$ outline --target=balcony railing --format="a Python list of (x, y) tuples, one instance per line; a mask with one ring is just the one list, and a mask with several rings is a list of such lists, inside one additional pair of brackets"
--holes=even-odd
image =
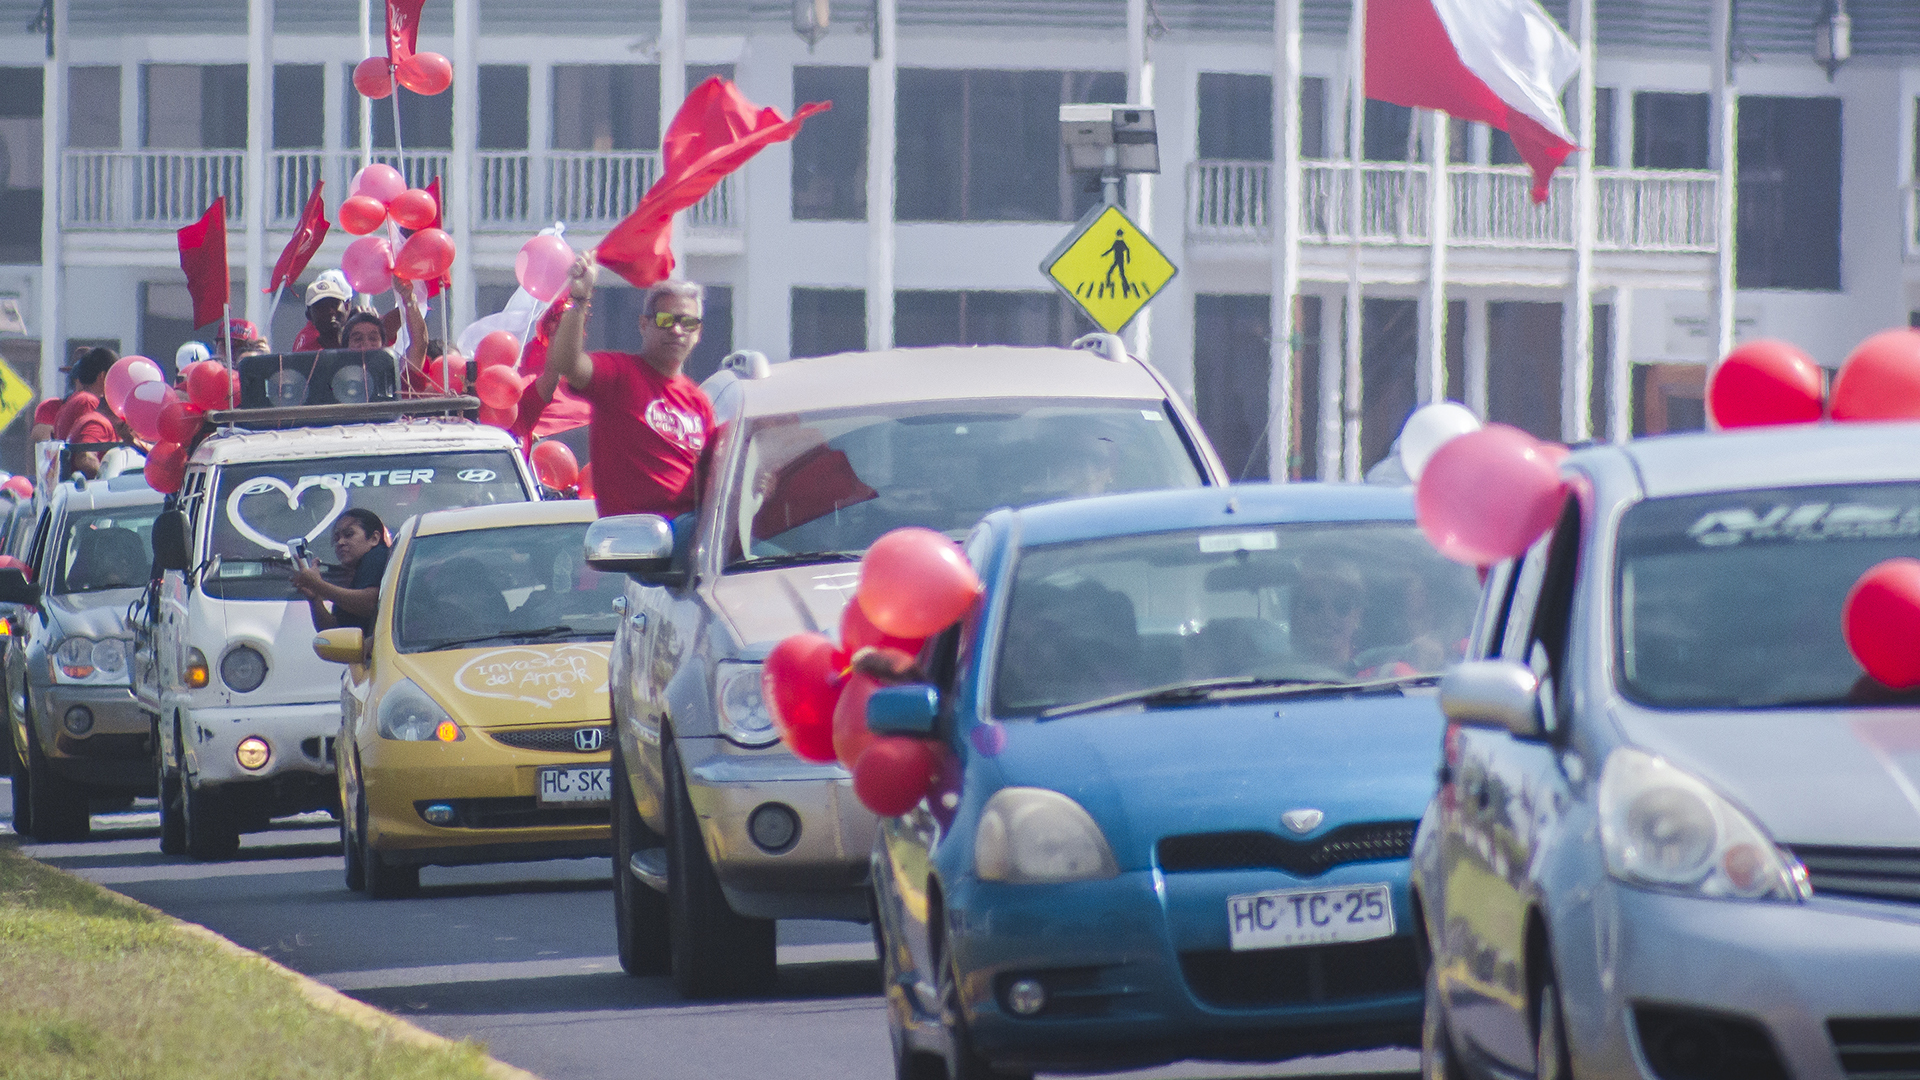
[[(1710, 252), (1715, 250), (1715, 175), (1707, 172), (1596, 169), (1596, 249), (1651, 252)], [(1571, 249), (1574, 241), (1573, 202), (1575, 177), (1565, 169), (1553, 178), (1547, 203), (1537, 205), (1530, 200), (1531, 176), (1523, 166), (1450, 165), (1450, 243), (1462, 247)], [(1188, 167), (1187, 230), (1195, 239), (1268, 242), (1273, 234), (1269, 213), (1270, 163), (1202, 160)], [(1430, 237), (1430, 169), (1422, 164), (1371, 162), (1361, 168), (1361, 243), (1373, 245), (1425, 244)], [(1347, 162), (1316, 160), (1302, 164), (1301, 237), (1307, 243), (1348, 243), (1353, 174)]]
[[(72, 151), (66, 153), (62, 213), (63, 226), (80, 230), (173, 229), (197, 219), (216, 196), (227, 196), (230, 228), (244, 220), (245, 151)], [(631, 211), (659, 174), (659, 154), (635, 151), (525, 151), (476, 153), (475, 230), (498, 232), (530, 232), (556, 220), (589, 232), (609, 228)], [(329, 211), (335, 211), (362, 159), (353, 151), (277, 150), (269, 153), (268, 228), (285, 230), (294, 224), (316, 180), (327, 182)], [(684, 216), (688, 229), (729, 230), (741, 227), (735, 176), (726, 178)], [(375, 153), (375, 159), (399, 168), (410, 186), (425, 187), (436, 175), (447, 193), (452, 154), (444, 150)]]

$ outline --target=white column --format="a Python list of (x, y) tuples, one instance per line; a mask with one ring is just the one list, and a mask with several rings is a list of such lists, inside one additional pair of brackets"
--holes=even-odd
[[(1146, 30), (1146, 0), (1127, 0), (1127, 102), (1145, 107), (1154, 107), (1153, 65), (1149, 57)], [(1132, 197), (1130, 206), (1137, 225), (1150, 238), (1153, 233), (1153, 203), (1155, 178), (1147, 173), (1131, 177)], [(1150, 305), (1141, 310), (1128, 329), (1131, 352), (1144, 358), (1150, 358), (1151, 344), (1152, 309)]]
[(1593, 364), (1593, 253), (1596, 236), (1596, 197), (1593, 155), (1597, 130), (1594, 68), (1595, 58), (1595, 0), (1573, 0), (1571, 11), (1574, 33), (1580, 52), (1580, 66), (1575, 83), (1575, 138), (1580, 147), (1575, 156), (1574, 251), (1571, 287), (1565, 303), (1568, 310), (1563, 318), (1562, 393), (1562, 438), (1572, 444), (1591, 438), (1591, 403)]
[(1485, 299), (1471, 298), (1466, 301), (1466, 319), (1463, 336), (1463, 353), (1464, 403), (1483, 420), (1489, 419), (1488, 393), (1489, 357), (1489, 304)]
[(1319, 369), (1318, 479), (1329, 481), (1341, 479), (1342, 441), (1342, 375), (1344, 355), (1339, 329), (1345, 321), (1345, 296), (1328, 293), (1322, 297)]
[[(373, 142), (372, 123), (372, 100), (356, 93), (359, 112), (360, 154), (357, 168), (371, 163)], [(359, 0), (359, 23), (361, 31), (361, 50), (363, 58), (375, 55), (373, 43), (373, 9), (372, 0)], [(355, 170), (349, 169), (346, 174), (350, 178)], [(339, 198), (345, 198), (347, 193), (343, 191)], [(385, 53), (383, 33), (383, 45), (380, 52)]]
[[(687, 93), (685, 49), (687, 14), (687, 0), (660, 0), (659, 66), (660, 70), (660, 120), (662, 173), (665, 168), (665, 137), (669, 126), (683, 103)], [(685, 214), (680, 212), (674, 216), (671, 238), (671, 248), (676, 268), (673, 276), (685, 278), (684, 245)]]
[(1714, 164), (1718, 173), (1716, 231), (1718, 243), (1711, 289), (1715, 347), (1712, 362), (1716, 364), (1733, 348), (1735, 335), (1735, 290), (1737, 219), (1737, 129), (1738, 103), (1731, 52), (1732, 0), (1713, 0), (1710, 33), (1712, 88), (1712, 119)]
[(869, 70), (866, 205), (868, 225), (867, 269), (865, 290), (867, 347), (871, 350), (891, 349), (894, 343), (895, 245), (895, 172), (897, 57), (897, 0), (875, 0), (874, 56)]
[(552, 94), (553, 78), (552, 65), (545, 60), (535, 59), (529, 63), (528, 123), (529, 185), (529, 214), (532, 220), (530, 232), (552, 224), (551, 180), (552, 172), (550, 153), (552, 143)]
[(1345, 331), (1345, 360), (1343, 404), (1342, 478), (1352, 483), (1362, 479), (1361, 445), (1362, 357), (1363, 295), (1361, 284), (1361, 239), (1363, 223), (1364, 189), (1365, 43), (1365, 0), (1352, 0), (1348, 56), (1348, 143), (1349, 161), (1348, 222), (1349, 236)]
[(480, 173), (476, 160), (480, 85), (477, 43), (480, 17), (479, 0), (453, 0), (454, 38), (453, 128), (448, 180), (443, 187), (443, 217), (452, 236), (456, 253), (451, 275), (451, 294), (440, 297), (447, 310), (449, 330), (454, 334), (479, 314), (476, 310), (477, 279), (475, 274), (474, 225), (482, 202), (478, 188)]
[(1294, 297), (1299, 293), (1299, 227), (1302, 178), (1299, 151), (1301, 120), (1299, 94), (1302, 60), (1301, 0), (1275, 0), (1273, 95), (1273, 125), (1274, 141), (1268, 209), (1273, 235), (1270, 290), (1269, 477), (1275, 481), (1286, 481), (1293, 449), (1294, 340), (1296, 329)]
[(1448, 259), (1452, 218), (1452, 200), (1450, 182), (1450, 117), (1438, 110), (1423, 110), (1429, 123), (1428, 145), (1430, 158), (1428, 219), (1430, 235), (1428, 277), (1424, 296), (1425, 322), (1417, 381), (1417, 399), (1423, 403), (1442, 401), (1448, 396), (1446, 358), (1448, 308), (1447, 295)]
[(1608, 413), (1609, 418), (1608, 437), (1615, 442), (1624, 442), (1632, 437), (1632, 374), (1631, 370), (1632, 350), (1631, 342), (1633, 290), (1625, 286), (1614, 289), (1611, 307), (1610, 353), (1608, 360), (1610, 367)]
[(69, 103), (68, 96), (68, 0), (52, 0), (47, 16), (52, 20), (51, 37), (52, 55), (48, 58), (43, 71), (43, 200), (41, 230), (41, 263), (38, 330), (42, 344), (38, 391), (44, 397), (63, 397), (66, 387), (60, 368), (64, 363), (66, 329), (61, 302), (64, 290), (63, 244), (60, 213), (64, 202), (63, 156), (68, 140)]
[(249, 320), (259, 324), (265, 323), (269, 297), (262, 293), (270, 267), (266, 252), (266, 227), (270, 195), (269, 171), (273, 106), (273, 66), (271, 46), (273, 31), (273, 0), (248, 0), (248, 109), (244, 191), (244, 303), (238, 306)]

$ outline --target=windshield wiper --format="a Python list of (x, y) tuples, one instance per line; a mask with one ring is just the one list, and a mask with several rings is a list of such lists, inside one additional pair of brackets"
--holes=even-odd
[(753, 570), (789, 566), (855, 561), (861, 558), (861, 553), (841, 551), (817, 551), (755, 557), (736, 561), (725, 567), (729, 572), (739, 570)]
[(501, 631), (488, 634), (433, 643), (424, 647), (424, 651), (440, 651), (494, 641), (523, 638), (543, 639), (569, 635), (578, 632), (572, 627), (558, 624), (539, 628), (526, 630)]
[(1441, 677), (1438, 672), (1359, 681), (1240, 676), (1184, 681), (1046, 709), (1037, 714), (1039, 719), (1052, 719), (1129, 704), (1152, 706), (1173, 705), (1209, 699), (1248, 696), (1268, 697), (1331, 692), (1371, 691), (1437, 683)]

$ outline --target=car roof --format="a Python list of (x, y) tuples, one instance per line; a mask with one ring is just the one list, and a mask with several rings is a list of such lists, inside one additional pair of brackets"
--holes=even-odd
[(1642, 438), (1622, 445), (1582, 449), (1572, 461), (1610, 454), (1624, 455), (1637, 473), (1644, 497), (1653, 498), (1746, 489), (1920, 480), (1920, 422), (1854, 422), (1816, 423)]
[(1406, 487), (1325, 483), (1292, 483), (1284, 484), (1252, 484), (1111, 495), (1041, 504), (1011, 512), (1020, 526), (1020, 544), (1024, 546), (1202, 528), (1324, 522), (1381, 521), (1411, 522), (1414, 518), (1412, 490)]
[(429, 535), (514, 526), (592, 522), (597, 517), (595, 501), (589, 499), (494, 504), (465, 507), (431, 512), (421, 515), (416, 530), (416, 535)]
[(196, 464), (307, 459), (381, 453), (402, 453), (445, 450), (512, 449), (517, 445), (509, 434), (498, 428), (469, 421), (434, 418), (259, 431), (236, 428), (223, 428), (196, 448), (191, 460)]

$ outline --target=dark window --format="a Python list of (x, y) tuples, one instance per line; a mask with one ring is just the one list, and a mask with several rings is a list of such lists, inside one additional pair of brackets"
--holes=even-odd
[(1615, 113), (1617, 96), (1614, 88), (1596, 88), (1595, 120), (1592, 152), (1594, 166), (1599, 167), (1613, 167), (1618, 163), (1615, 151), (1616, 137), (1616, 120)]
[(324, 143), (324, 65), (282, 64), (274, 67), (273, 110), (273, 146), (278, 149), (305, 149), (322, 147)]
[(866, 216), (868, 97), (868, 70), (861, 67), (822, 67), (796, 66), (793, 70), (793, 99), (796, 107), (807, 102), (830, 101), (834, 108), (809, 120), (794, 139), (792, 155), (792, 217), (796, 220), (863, 220)]
[(1518, 427), (1542, 439), (1558, 440), (1561, 436), (1561, 403), (1562, 305), (1558, 303), (1500, 302), (1489, 304), (1488, 341), (1488, 418)]
[(1710, 160), (1710, 95), (1704, 94), (1641, 92), (1634, 95), (1634, 168), (1707, 170)]
[[(172, 377), (173, 357), (180, 346), (193, 339), (195, 330), (191, 296), (185, 284), (172, 282), (144, 282), (139, 285), (140, 307), (139, 348)], [(282, 303), (282, 309), (296, 306)]]
[(1264, 295), (1201, 295), (1195, 296), (1194, 394), (1197, 417), (1234, 481), (1269, 479), (1268, 435), (1271, 365), (1271, 299)]
[(529, 68), (524, 65), (483, 65), (480, 69), (477, 148), (481, 150), (523, 151), (529, 147)]
[[(69, 70), (69, 118), (68, 147), (73, 148), (119, 148), (121, 144), (121, 68), (117, 66), (75, 66)], [(36, 87), (31, 98), (34, 116), (41, 114), (39, 91)]]
[(1299, 153), (1303, 158), (1323, 158), (1328, 155), (1326, 95), (1327, 80), (1317, 77), (1310, 77), (1301, 79), (1300, 92), (1301, 134)]
[(791, 291), (791, 322), (790, 355), (795, 358), (827, 355), (864, 349), (866, 345), (865, 290), (859, 289), (796, 288)]
[(1416, 160), (1417, 155), (1414, 141), (1413, 109), (1388, 102), (1369, 99), (1366, 104), (1364, 142), (1366, 160), (1379, 161), (1403, 161)]
[(1418, 301), (1406, 299), (1367, 299), (1362, 304), (1362, 466), (1369, 469), (1388, 455), (1406, 419), (1417, 404), (1417, 372), (1420, 326)]
[(1198, 155), (1201, 159), (1266, 161), (1273, 158), (1273, 81), (1268, 75), (1201, 73), (1198, 82)]
[(652, 65), (555, 65), (552, 70), (552, 148), (560, 150), (649, 150), (659, 148), (660, 117), (659, 68)]
[(166, 149), (241, 149), (246, 146), (247, 124), (246, 65), (198, 65), (150, 64), (145, 66), (145, 146)]
[(0, 68), (0, 263), (34, 263), (40, 261), (40, 224), (42, 205), (44, 132), (42, 118), (42, 69), (38, 67)]
[(1065, 345), (1079, 335), (1094, 330), (1093, 325), (1060, 294), (1035, 291), (953, 291), (905, 290), (895, 293), (895, 341), (901, 347), (944, 345)]
[[(396, 97), (400, 114), (401, 135), (405, 149), (451, 149), (453, 94), (448, 92), (428, 97), (398, 88), (393, 97), (371, 102), (373, 143), (376, 148), (393, 149), (394, 113)], [(360, 97), (351, 84), (352, 65), (348, 65), (345, 89), (348, 144), (357, 146), (360, 139)]]
[(1737, 275), (1739, 288), (1840, 289), (1841, 165), (1841, 99), (1832, 97), (1810, 98), (1742, 96), (1739, 109)]

